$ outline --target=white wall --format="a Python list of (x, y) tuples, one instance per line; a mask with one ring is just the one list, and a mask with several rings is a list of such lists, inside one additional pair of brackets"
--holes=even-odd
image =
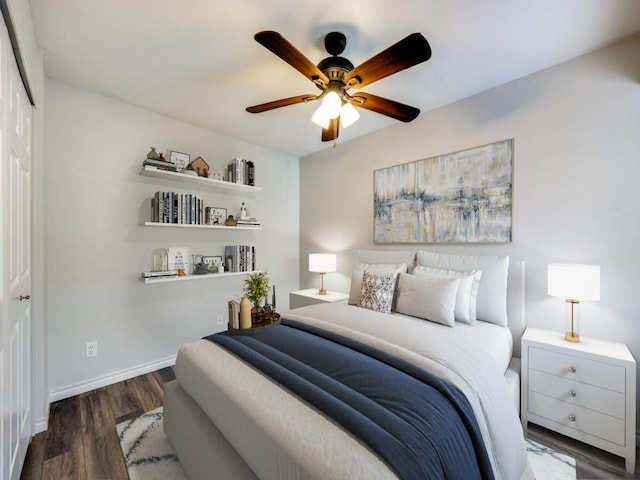
[(416, 246), (446, 252), (485, 254), (503, 253), (527, 262), (526, 313), (528, 325), (564, 331), (564, 301), (546, 296), (546, 265), (553, 262), (586, 263), (601, 265), (601, 301), (582, 304), (582, 334), (627, 343), (636, 359), (640, 361), (640, 316), (638, 306), (640, 247), (640, 36), (431, 112), (422, 113), (412, 124), (401, 124), (301, 159), (301, 228), (300, 267), (302, 286), (315, 286), (317, 277), (307, 272), (307, 253), (338, 251), (339, 273), (326, 276), (325, 284), (330, 290), (347, 291), (357, 248), (417, 248), (413, 246), (373, 246), (373, 170), (511, 138), (515, 139), (513, 243), (506, 245)]
[[(46, 232), (49, 389), (53, 399), (77, 393), (99, 383), (107, 383), (118, 374), (127, 375), (137, 368), (151, 368), (174, 356), (182, 344), (222, 329), (216, 325), (216, 313), (222, 313), (227, 319), (227, 301), (238, 297), (243, 276), (146, 286), (138, 280), (141, 271), (149, 271), (152, 250), (158, 247), (187, 246), (192, 253), (221, 255), (226, 244), (255, 244), (257, 251), (257, 268), (266, 269), (279, 292), (279, 311), (288, 308), (287, 291), (298, 288), (299, 167), (297, 158), (262, 148), (121, 103), (47, 79), (45, 132), (46, 152)], [(222, 167), (237, 156), (253, 160), (256, 165), (256, 184), (264, 189), (254, 194), (199, 192), (210, 205), (228, 208), (235, 215), (242, 201), (247, 202), (250, 214), (257, 216), (263, 224), (263, 231), (228, 231), (155, 228), (141, 226), (142, 222), (150, 220), (150, 198), (156, 190), (191, 191), (191, 186), (144, 177), (137, 173), (151, 145), (163, 151), (167, 148), (203, 157), (211, 166)], [(84, 344), (92, 339), (99, 342), (98, 357), (84, 360)]]

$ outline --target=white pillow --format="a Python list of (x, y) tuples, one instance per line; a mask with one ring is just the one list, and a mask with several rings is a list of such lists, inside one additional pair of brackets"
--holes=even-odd
[(362, 280), (365, 269), (366, 270), (372, 273), (378, 273), (382, 274), (387, 273), (403, 273), (407, 271), (407, 266), (405, 263), (395, 264), (373, 264), (359, 263), (352, 273), (352, 278), (350, 288), (349, 304), (355, 305), (358, 301), (361, 291)]
[(454, 312), (459, 282), (459, 278), (439, 278), (428, 276), (420, 276), (401, 273), (398, 285), (398, 296), (396, 308), (396, 312), (421, 318), (451, 327), (455, 325), (455, 317)]
[(386, 274), (377, 274), (365, 271), (363, 275), (361, 291), (357, 306), (361, 308), (365, 308), (384, 313), (390, 313), (393, 301), (398, 273), (395, 272)]
[(360, 249), (357, 253), (357, 263), (372, 264), (394, 264), (398, 265), (403, 263), (407, 265), (407, 272), (411, 272), (415, 264), (416, 253), (415, 250), (372, 250)]
[(462, 271), (439, 269), (430, 267), (418, 266), (414, 269), (414, 275), (420, 275), (433, 276), (437, 278), (457, 278), (460, 280), (456, 297), (455, 316), (455, 320), (464, 323), (471, 325), (475, 325), (477, 316), (477, 296), (482, 272), (478, 270)]
[(509, 262), (509, 256), (471, 256), (444, 254), (426, 251), (417, 251), (417, 265), (453, 270), (471, 270), (475, 269), (483, 271), (479, 287), (477, 299), (477, 320), (493, 323), (506, 327), (508, 323), (507, 310), (507, 285)]

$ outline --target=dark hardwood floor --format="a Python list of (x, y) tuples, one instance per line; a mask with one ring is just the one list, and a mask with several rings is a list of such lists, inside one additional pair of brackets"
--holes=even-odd
[(128, 477), (115, 428), (116, 424), (161, 406), (163, 397), (163, 385), (174, 378), (172, 367), (157, 371), (50, 404), (49, 430), (38, 434), (33, 438), (29, 447), (20, 480), (127, 480)]
[(640, 479), (639, 445), (636, 446), (636, 465), (634, 475), (626, 472), (624, 459), (617, 456), (539, 426), (529, 423), (527, 438), (555, 449), (576, 459), (576, 480), (604, 480), (627, 479)]
[[(53, 403), (50, 408), (49, 429), (35, 436), (29, 446), (21, 480), (128, 480), (127, 474), (115, 429), (116, 424), (161, 406), (164, 384), (176, 377), (170, 367)], [(640, 478), (638, 473), (634, 476), (626, 473), (623, 459), (537, 426), (530, 424), (528, 431), (529, 438), (576, 458), (577, 480), (604, 480)]]

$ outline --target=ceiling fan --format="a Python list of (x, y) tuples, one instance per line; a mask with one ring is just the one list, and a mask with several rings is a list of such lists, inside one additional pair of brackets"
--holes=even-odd
[(297, 70), (316, 85), (321, 91), (319, 95), (309, 94), (296, 96), (249, 107), (245, 109), (251, 113), (259, 113), (285, 106), (322, 99), (322, 103), (311, 119), (322, 127), (322, 141), (332, 141), (338, 137), (340, 122), (345, 128), (358, 119), (359, 115), (354, 106), (376, 112), (404, 122), (409, 122), (416, 118), (421, 111), (417, 108), (371, 94), (362, 92), (348, 93), (352, 89), (357, 90), (376, 81), (425, 61), (431, 57), (431, 49), (425, 37), (419, 33), (413, 33), (356, 67), (347, 59), (340, 56), (346, 46), (346, 36), (339, 32), (331, 32), (326, 35), (324, 42), (326, 51), (331, 55), (315, 65), (281, 35), (274, 31), (261, 31), (254, 36), (255, 40)]

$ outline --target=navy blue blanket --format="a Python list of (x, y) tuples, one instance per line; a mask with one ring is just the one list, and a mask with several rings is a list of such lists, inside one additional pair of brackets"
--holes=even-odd
[(295, 321), (283, 319), (281, 324), (267, 328), (253, 335), (231, 335), (226, 332), (204, 337), (226, 348), (327, 415), (367, 445), (402, 479), (494, 479), (493, 473), (475, 417), (465, 396), (456, 387), (405, 361), (378, 349), (340, 335)]

